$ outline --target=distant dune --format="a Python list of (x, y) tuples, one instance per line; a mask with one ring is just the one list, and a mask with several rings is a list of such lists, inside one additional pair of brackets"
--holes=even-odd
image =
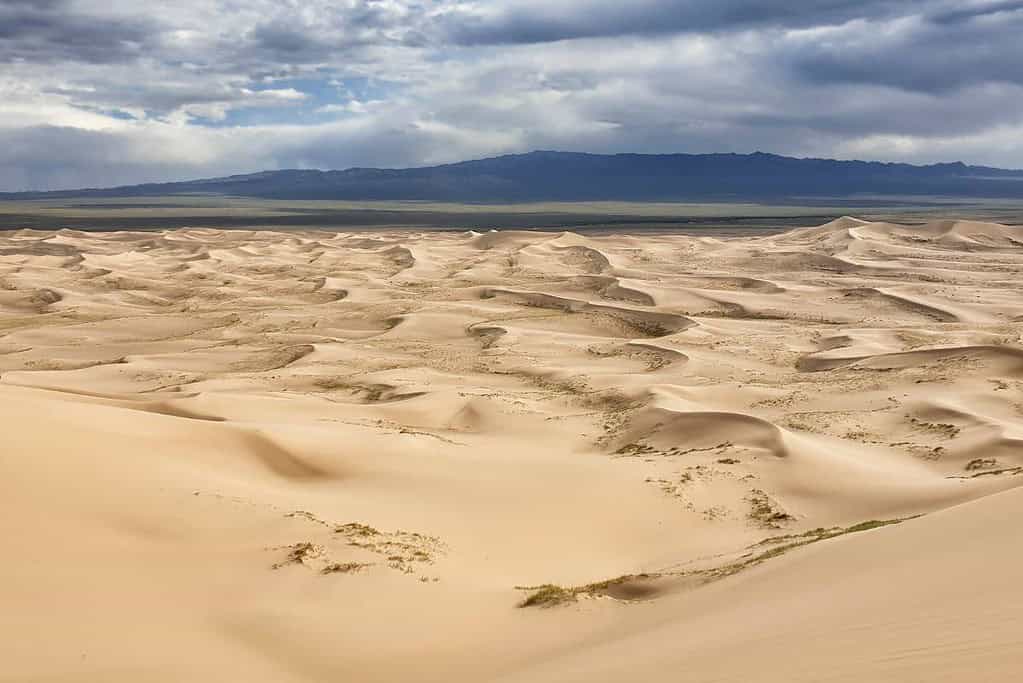
[(1018, 542), (1023, 491), (1023, 227), (961, 220), (907, 226), (845, 217), (822, 226), (741, 238), (488, 231), (464, 232), (354, 232), (187, 229), (149, 232), (10, 231), (0, 234), (0, 410), (4, 416), (1, 601), (5, 652), (0, 679), (15, 681), (241, 681), (274, 683), (344, 681), (588, 682), (607, 681), (1011, 681), (1023, 654), (1023, 546)]

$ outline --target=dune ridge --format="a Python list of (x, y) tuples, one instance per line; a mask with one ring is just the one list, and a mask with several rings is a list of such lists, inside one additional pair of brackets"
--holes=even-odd
[[(486, 231), (467, 233), (184, 230), (104, 233), (26, 230), (0, 233), (0, 408), (4, 414), (5, 562), (0, 563), (1, 634), (19, 645), (4, 657), (0, 680), (123, 681), (239, 680), (256, 681), (676, 681), (807, 681), (998, 680), (1017, 669), (1023, 649), (1018, 520), (1023, 510), (1023, 228), (955, 220), (909, 226), (844, 219), (770, 236), (733, 238)], [(810, 640), (818, 644), (796, 665), (786, 652)]]

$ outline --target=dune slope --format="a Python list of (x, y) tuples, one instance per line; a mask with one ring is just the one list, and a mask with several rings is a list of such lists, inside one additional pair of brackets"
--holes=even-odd
[(298, 681), (676, 680), (683, 670), (689, 680), (997, 680), (1021, 666), (1020, 554), (1016, 537), (1023, 479), (1023, 227), (952, 221), (908, 227), (849, 219), (761, 238), (488, 233), (177, 231), (103, 233), (19, 231), (0, 234), (0, 474), (3, 484), (0, 634), (14, 646), (3, 656), (0, 681)]

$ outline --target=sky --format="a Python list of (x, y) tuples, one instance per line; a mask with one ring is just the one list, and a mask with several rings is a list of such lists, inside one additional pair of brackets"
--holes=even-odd
[(764, 151), (799, 156), (921, 162), (956, 161), (1023, 169), (1023, 0), (174, 0), (0, 0), (0, 191), (94, 187), (224, 175), (282, 168), (408, 167), (540, 149), (598, 152), (688, 153)]

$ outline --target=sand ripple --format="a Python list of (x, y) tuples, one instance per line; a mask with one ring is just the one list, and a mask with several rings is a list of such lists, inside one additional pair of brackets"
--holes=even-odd
[[(622, 680), (596, 652), (639, 652), (637, 680), (676, 680), (689, 661), (658, 668), (683, 642), (704, 680), (714, 651), (745, 681), (770, 668), (799, 681), (782, 653), (820, 638), (831, 657), (814, 680), (899, 680), (901, 661), (941, 661), (941, 673), (996, 670), (1017, 647), (1021, 621), (999, 571), (1020, 568), (1014, 529), (1023, 501), (1014, 491), (1023, 481), (1023, 233), (1019, 227), (956, 221), (910, 226), (847, 219), (769, 237), (589, 236), (508, 231), (463, 234), (374, 231), (353, 233), (191, 230), (107, 233), (20, 231), (0, 235), (0, 386), (8, 552), (0, 573), (0, 599), (23, 644), (3, 665), (12, 680), (182, 680), (490, 680), (509, 671), (523, 680)], [(989, 575), (963, 575), (981, 616), (958, 623), (922, 609), (957, 591), (952, 571), (977, 569), (965, 560), (946, 571), (941, 542), (990, 554)], [(952, 642), (980, 624), (969, 659), (927, 650), (907, 628)], [(879, 621), (866, 616), (852, 587), (894, 610)], [(762, 644), (780, 621), (793, 633), (773, 655)], [(891, 554), (912, 571), (869, 562), (865, 553)], [(935, 594), (908, 603), (922, 580), (934, 581)], [(573, 605), (563, 610), (516, 610), (521, 603)], [(755, 607), (775, 594), (787, 599), (761, 613)], [(884, 661), (856, 657), (884, 649)]]

